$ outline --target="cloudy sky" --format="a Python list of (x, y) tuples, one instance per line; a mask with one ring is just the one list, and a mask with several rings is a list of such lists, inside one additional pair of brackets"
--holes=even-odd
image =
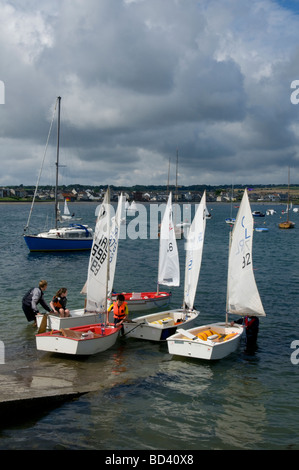
[[(287, 183), (287, 167), (291, 166), (291, 181), (299, 184), (299, 105), (292, 104), (291, 97), (299, 98), (299, 0), (24, 0), (0, 1), (0, 76), (5, 103), (0, 105), (0, 151), (1, 161), (0, 186), (35, 184), (43, 157), (56, 97), (61, 95), (61, 183), (130, 185), (139, 184), (166, 184), (170, 160), (170, 183), (175, 184), (176, 151), (179, 156), (179, 184), (271, 184)], [(48, 177), (54, 172), (56, 132), (55, 127), (46, 158), (44, 174)], [(298, 94), (290, 85), (298, 79)]]

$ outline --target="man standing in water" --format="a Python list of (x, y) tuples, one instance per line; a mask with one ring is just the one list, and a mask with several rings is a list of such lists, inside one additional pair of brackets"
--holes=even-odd
[(31, 288), (24, 296), (22, 300), (22, 308), (26, 317), (28, 322), (34, 321), (34, 326), (36, 326), (36, 315), (40, 312), (36, 304), (41, 304), (43, 308), (49, 312), (52, 311), (43, 298), (44, 292), (47, 288), (47, 281), (42, 279), (39, 283), (39, 287)]
[(246, 330), (246, 345), (247, 349), (250, 349), (255, 347), (256, 346), (259, 328), (259, 320), (257, 316), (253, 316), (249, 315), (236, 321), (231, 321), (231, 327), (235, 323), (244, 325)]

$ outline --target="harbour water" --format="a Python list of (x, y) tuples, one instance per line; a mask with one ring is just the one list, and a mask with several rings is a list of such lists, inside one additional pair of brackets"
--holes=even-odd
[[(238, 351), (222, 361), (208, 362), (170, 356), (166, 345), (124, 338), (120, 338), (114, 347), (102, 354), (82, 359), (48, 354), (35, 350), (35, 330), (26, 320), (21, 308), (21, 300), (24, 293), (43, 279), (48, 279), (48, 289), (44, 297), (49, 302), (59, 287), (68, 287), (68, 308), (83, 307), (84, 299), (80, 291), (86, 281), (89, 253), (47, 254), (29, 253), (22, 236), (29, 212), (29, 204), (0, 204), (0, 246), (1, 250), (0, 277), (0, 339), (5, 347), (5, 361), (0, 366), (0, 372), (16, 374), (21, 371), (35, 369), (49, 371), (59, 377), (71, 377), (75, 383), (97, 382), (97, 389), (51, 410), (40, 410), (29, 419), (18, 423), (0, 425), (0, 449), (81, 450), (121, 451), (130, 450), (168, 450), (183, 451), (220, 450), (299, 449), (299, 399), (298, 395), (299, 375), (299, 330), (297, 325), (299, 309), (299, 265), (298, 261), (299, 215), (292, 212), (292, 220), (297, 224), (294, 230), (279, 230), (278, 224), (283, 206), (252, 204), (252, 209), (265, 212), (267, 208), (275, 208), (277, 214), (256, 220), (256, 226), (269, 228), (268, 232), (254, 232), (253, 258), (256, 280), (267, 316), (261, 319), (257, 350), (251, 355), (245, 354), (243, 342)], [(202, 265), (195, 305), (200, 312), (198, 324), (224, 320), (229, 227), (224, 220), (230, 216), (230, 206), (223, 204), (209, 204), (212, 217), (207, 223)], [(119, 291), (156, 290), (159, 240), (148, 237), (141, 239), (126, 238), (120, 242), (114, 288)], [(96, 203), (76, 203), (72, 209), (83, 221), (94, 227)], [(181, 306), (183, 296), (184, 260), (184, 240), (178, 240), (181, 265), (181, 286), (172, 290), (172, 306)], [(49, 204), (38, 204), (34, 212), (34, 225), (38, 226), (53, 209)]]

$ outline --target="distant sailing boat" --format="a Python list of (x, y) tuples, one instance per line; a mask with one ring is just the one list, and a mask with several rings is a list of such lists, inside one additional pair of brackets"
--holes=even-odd
[(283, 222), (279, 223), (279, 228), (282, 229), (290, 229), (295, 227), (295, 223), (289, 220), (290, 204), (290, 188), (289, 190), (290, 182), (290, 168), (288, 168), (288, 200), (286, 213), (287, 215), (287, 220)]

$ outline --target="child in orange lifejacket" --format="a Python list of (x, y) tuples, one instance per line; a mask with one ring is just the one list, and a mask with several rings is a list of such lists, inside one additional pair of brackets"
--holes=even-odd
[(54, 296), (51, 302), (50, 303), (51, 308), (55, 311), (54, 312), (58, 313), (60, 317), (69, 317), (70, 315), (70, 311), (66, 308), (67, 300), (67, 290), (65, 287), (61, 288), (60, 288)]
[(128, 320), (128, 315), (129, 313), (127, 303), (125, 302), (125, 298), (123, 294), (118, 294), (117, 299), (115, 302), (112, 303), (108, 309), (108, 314), (113, 308), (114, 318), (114, 325), (115, 327), (121, 325), (123, 322)]

